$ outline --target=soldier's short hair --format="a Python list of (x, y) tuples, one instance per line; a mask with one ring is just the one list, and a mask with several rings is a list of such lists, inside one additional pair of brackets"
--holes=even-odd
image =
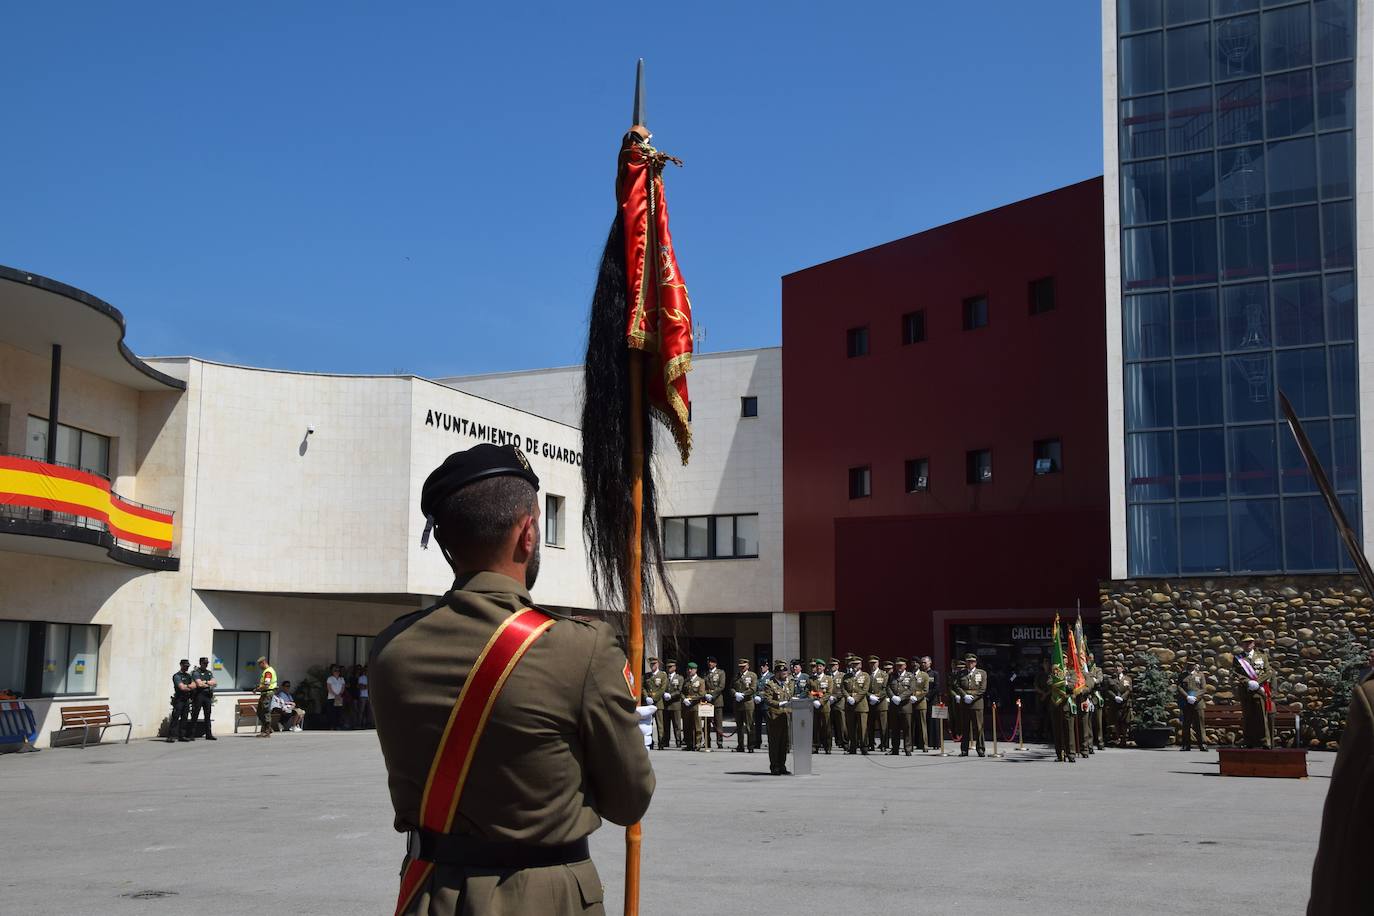
[(435, 515), (435, 535), (459, 563), (470, 566), (490, 560), (505, 543), (512, 530), (524, 517), (534, 515), (537, 510), (537, 490), (525, 479), (508, 474), (476, 481), (449, 495), (439, 503)]

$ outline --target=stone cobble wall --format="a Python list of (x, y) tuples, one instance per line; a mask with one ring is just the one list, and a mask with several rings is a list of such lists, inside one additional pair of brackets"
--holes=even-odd
[[(1238, 641), (1244, 633), (1254, 635), (1275, 666), (1274, 702), (1283, 707), (1301, 706), (1304, 743), (1313, 747), (1334, 747), (1340, 735), (1332, 733), (1323, 710), (1329, 694), (1318, 676), (1330, 672), (1339, 649), (1351, 640), (1367, 646), (1374, 621), (1374, 603), (1354, 576), (1279, 576), (1275, 577), (1108, 581), (1099, 585), (1105, 659), (1122, 661), (1134, 678), (1139, 676), (1138, 653), (1153, 653), (1174, 678), (1194, 659), (1200, 660), (1208, 679), (1208, 704), (1227, 704), (1238, 700), (1231, 668)], [(1209, 739), (1226, 745), (1236, 741), (1234, 730), (1208, 728)], [(1179, 712), (1176, 703), (1170, 707), (1170, 724), (1178, 731)], [(1276, 736), (1285, 743), (1292, 742), (1291, 727)]]

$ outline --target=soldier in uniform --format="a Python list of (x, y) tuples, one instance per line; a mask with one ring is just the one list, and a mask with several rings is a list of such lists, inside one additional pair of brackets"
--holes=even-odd
[(1095, 657), (1090, 654), (1089, 658), (1091, 663), (1088, 672), (1088, 676), (1092, 684), (1090, 695), (1092, 706), (1090, 717), (1091, 721), (1093, 742), (1095, 749), (1100, 750), (1105, 749), (1104, 742), (1104, 728), (1105, 716), (1104, 709), (1105, 699), (1102, 683), (1105, 677), (1103, 670), (1099, 665)]
[(657, 733), (657, 749), (664, 749), (667, 745), (665, 734), (665, 720), (663, 706), (664, 702), (663, 697), (667, 689), (668, 679), (667, 673), (661, 670), (658, 658), (652, 656), (647, 660), (651, 670), (644, 676), (644, 688), (643, 695), (655, 709), (654, 717)]
[(187, 658), (179, 661), (179, 670), (172, 675), (171, 713), (167, 733), (166, 741), (170, 743), (174, 741), (188, 742), (192, 739), (187, 734), (187, 718), (194, 688), (194, 678), (190, 672), (190, 663)]
[(1093, 680), (1088, 672), (1084, 670), (1084, 682), (1081, 687), (1075, 683), (1071, 692), (1076, 706), (1074, 720), (1076, 728), (1076, 744), (1079, 756), (1086, 758), (1093, 753), (1092, 725), (1091, 718), (1092, 705), (1091, 695), (1094, 688)]
[(965, 757), (969, 755), (970, 740), (972, 736), (979, 757), (985, 757), (985, 746), (983, 728), (984, 695), (988, 686), (987, 673), (977, 667), (977, 656), (971, 652), (964, 656), (965, 668), (960, 673), (954, 687), (958, 692), (959, 700), (965, 711), (964, 728), (962, 733), (960, 756)]
[(1245, 743), (1247, 748), (1273, 748), (1272, 722), (1269, 712), (1273, 673), (1272, 665), (1266, 654), (1257, 648), (1255, 638), (1247, 634), (1242, 638), (1240, 649), (1235, 655), (1233, 661), (1234, 676), (1238, 683), (1236, 693), (1240, 699), (1243, 714)]
[(790, 749), (790, 702), (793, 690), (792, 680), (787, 673), (787, 664), (779, 658), (774, 664), (774, 674), (764, 685), (762, 694), (768, 717), (768, 751), (770, 759), (770, 771), (772, 775), (789, 775), (786, 765), (787, 755)]
[(812, 674), (808, 684), (809, 694), (814, 708), (812, 735), (813, 752), (818, 753), (823, 749), (826, 754), (830, 754), (830, 731), (828, 710), (829, 696), (831, 688), (830, 678), (825, 672), (825, 664), (822, 659), (817, 658), (812, 660)]
[(1341, 916), (1368, 912), (1370, 908), (1370, 887), (1366, 871), (1374, 854), (1374, 831), (1369, 830), (1374, 818), (1374, 729), (1374, 681), (1367, 671), (1353, 686), (1346, 725), (1341, 737), (1324, 806), (1318, 847), (1313, 865), (1309, 898), (1306, 909), (1307, 916)]
[(1077, 708), (1067, 681), (1065, 668), (1055, 665), (1047, 672), (1045, 714), (1052, 732), (1057, 762), (1075, 762), (1076, 727), (1075, 723)]
[(870, 688), (869, 686), (868, 731), (866, 737), (867, 750), (881, 750), (886, 744), (886, 718), (888, 707), (886, 696), (887, 672), (883, 670), (878, 655), (868, 656)]
[(848, 660), (848, 670), (843, 679), (842, 684), (845, 697), (845, 729), (848, 740), (847, 753), (852, 755), (858, 752), (866, 756), (868, 752), (867, 746), (869, 697), (871, 684), (868, 673), (860, 670), (858, 656), (850, 656)]
[(767, 661), (761, 660), (758, 664), (757, 678), (760, 690), (755, 701), (755, 712), (754, 729), (752, 735), (752, 747), (756, 749), (761, 748), (767, 727), (766, 703), (762, 702), (761, 686), (772, 678), (771, 667)]
[(1183, 742), (1182, 751), (1192, 750), (1192, 740), (1195, 735), (1199, 750), (1206, 750), (1205, 725), (1205, 692), (1207, 688), (1207, 680), (1200, 663), (1195, 661), (1190, 664), (1190, 670), (1179, 679), (1177, 684), (1183, 729)]
[(754, 749), (753, 738), (755, 707), (755, 696), (758, 691), (759, 684), (757, 675), (750, 670), (748, 660), (741, 657), (738, 661), (738, 672), (732, 684), (735, 703), (734, 709), (737, 744), (735, 751), (752, 753)]
[[(678, 749), (684, 746), (684, 732), (682, 688), (684, 680), (683, 676), (677, 672), (677, 663), (673, 658), (665, 661), (667, 672), (667, 681), (663, 695), (663, 718), (667, 729), (666, 733)], [(660, 737), (660, 749), (670, 746), (669, 741)]]
[[(526, 619), (539, 564), (541, 538), (537, 478), (517, 448), (484, 444), (450, 456), (423, 484), (420, 507), (456, 577), (453, 587), (437, 605), (399, 618), (376, 638), (369, 665), (370, 689), (397, 829), (410, 837), (398, 914), (604, 914), (602, 883), (588, 854), (587, 836), (606, 819), (625, 826), (639, 821), (647, 809), (655, 784), (636, 709), (637, 698), (625, 656), (608, 624), (543, 612), (523, 655), (515, 655), (502, 686), (482, 695), (492, 714), (480, 720), (455, 718), (457, 700), (497, 630)], [(439, 754), (456, 748), (471, 748), (462, 785), (432, 780)], [(459, 721), (471, 743), (456, 744), (448, 725)]]
[(930, 718), (930, 708), (938, 704), (941, 698), (940, 681), (938, 671), (933, 668), (933, 662), (930, 656), (922, 656), (920, 660), (919, 671), (925, 674), (928, 679), (925, 695), (925, 702), (921, 709), (924, 722), (922, 748), (933, 747), (938, 738), (939, 723)]
[(193, 739), (198, 718), (203, 710), (205, 721), (205, 739), (210, 740), (217, 740), (212, 732), (211, 713), (214, 700), (214, 690), (218, 683), (209, 666), (209, 658), (201, 657), (198, 661), (198, 666), (191, 671), (195, 686), (191, 700), (190, 730)]
[(911, 674), (912, 687), (910, 701), (912, 732), (915, 746), (925, 753), (928, 747), (928, 699), (932, 685), (929, 669), (929, 661), (927, 657)]
[(845, 696), (843, 684), (844, 675), (840, 668), (840, 660), (832, 657), (829, 661), (828, 677), (829, 681), (829, 689), (825, 710), (830, 726), (831, 743), (843, 751), (847, 745), (845, 726)]
[(1102, 690), (1106, 712), (1106, 724), (1112, 729), (1113, 735), (1119, 747), (1125, 747), (1128, 734), (1130, 729), (1131, 709), (1130, 699), (1133, 683), (1129, 675), (1124, 673), (1123, 667), (1119, 661), (1109, 665), (1110, 670), (1102, 683)]
[(894, 756), (899, 754), (899, 749), (909, 756), (912, 752), (912, 704), (914, 684), (913, 677), (907, 670), (907, 660), (901, 656), (894, 660), (895, 670), (888, 680), (886, 689), (889, 707), (888, 718), (889, 754)]
[(699, 676), (697, 663), (693, 661), (687, 664), (688, 671), (682, 685), (683, 714), (686, 727), (686, 750), (691, 751), (704, 750), (709, 751), (709, 738), (701, 721), (698, 711), (698, 704), (704, 699), (706, 691), (704, 679)]
[(259, 737), (271, 737), (273, 733), (270, 718), (270, 706), (271, 700), (279, 686), (277, 674), (265, 656), (256, 660), (260, 670), (260, 678), (256, 690), (259, 695), (257, 714), (260, 726)]
[[(725, 672), (719, 668), (717, 659), (713, 656), (707, 656), (707, 671), (704, 677), (706, 688), (705, 701), (712, 704), (714, 708), (714, 728), (717, 749), (723, 749), (723, 713), (725, 700), (726, 678)], [(710, 736), (709, 731), (704, 735), (704, 742), (709, 748)]]

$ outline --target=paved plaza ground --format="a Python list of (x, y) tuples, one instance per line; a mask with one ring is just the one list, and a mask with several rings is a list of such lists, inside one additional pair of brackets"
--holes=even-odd
[[(1333, 754), (1312, 754), (1308, 781), (1219, 778), (1215, 754), (1110, 749), (1076, 765), (1055, 764), (1040, 747), (998, 759), (820, 756), (814, 777), (769, 777), (766, 754), (652, 752), (660, 784), (645, 824), (643, 913), (920, 912), (929, 908), (979, 914), (1212, 914), (1229, 911), (1275, 914), (1302, 913)], [(248, 912), (256, 914), (389, 914), (403, 845), (393, 830), (381, 757), (373, 732), (304, 732), (260, 740), (244, 735), (188, 745), (148, 741), (0, 756), (0, 808), (5, 826), (0, 911), (6, 914)], [(608, 824), (592, 836), (593, 854), (607, 888), (607, 912), (620, 913), (624, 832)], [(177, 896), (139, 897), (160, 890)]]

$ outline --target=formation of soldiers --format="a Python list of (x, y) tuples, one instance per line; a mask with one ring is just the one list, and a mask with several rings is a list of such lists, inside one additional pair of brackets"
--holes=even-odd
[(1047, 657), (1035, 684), (1037, 695), (1049, 721), (1057, 762), (1074, 762), (1080, 757), (1088, 757), (1112, 743), (1124, 748), (1131, 727), (1131, 695), (1134, 684), (1119, 662), (1110, 663), (1106, 671), (1095, 661), (1091, 661), (1080, 684), (1072, 674), (1053, 668)]

